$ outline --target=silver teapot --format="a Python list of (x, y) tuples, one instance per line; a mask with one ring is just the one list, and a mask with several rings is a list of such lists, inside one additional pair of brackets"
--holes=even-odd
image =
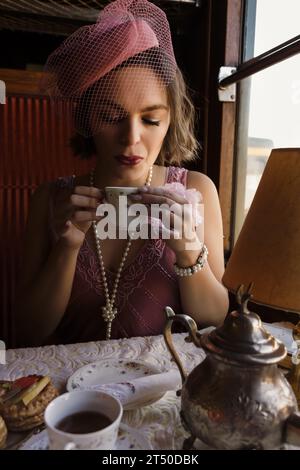
[[(166, 344), (178, 367), (182, 378), (181, 403), (181, 420), (191, 436), (184, 441), (183, 449), (191, 449), (196, 437), (213, 448), (220, 449), (274, 449), (282, 447), (284, 443), (300, 446), (300, 416), (295, 395), (290, 385), (276, 364), (286, 356), (286, 347), (265, 330), (258, 315), (247, 310), (247, 303), (251, 295), (241, 285), (236, 297), (241, 307), (227, 316), (223, 324), (209, 333), (201, 335), (194, 320), (187, 315), (176, 315), (170, 307), (165, 308), (168, 318), (164, 333)], [(186, 326), (189, 332), (188, 340), (192, 341), (198, 347), (202, 347), (207, 353), (206, 358), (187, 375), (173, 345), (171, 328), (174, 321), (178, 321)]]

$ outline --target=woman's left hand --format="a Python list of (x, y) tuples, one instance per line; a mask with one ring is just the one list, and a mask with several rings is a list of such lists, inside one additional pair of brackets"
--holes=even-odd
[[(130, 199), (134, 202), (148, 205), (150, 213), (149, 223), (152, 225), (160, 226), (160, 238), (164, 239), (166, 243), (175, 253), (177, 262), (179, 265), (181, 259), (183, 264), (194, 264), (203, 245), (203, 236), (199, 235), (203, 232), (203, 228), (197, 230), (193, 206), (184, 195), (183, 195), (162, 187), (157, 188), (153, 187), (140, 187), (138, 195), (131, 195)], [(153, 209), (153, 204), (157, 205), (157, 210), (159, 207), (160, 217)]]

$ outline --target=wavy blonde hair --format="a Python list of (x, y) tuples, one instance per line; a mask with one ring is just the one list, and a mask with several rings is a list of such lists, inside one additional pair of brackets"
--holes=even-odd
[(195, 159), (197, 152), (199, 148), (199, 144), (195, 136), (195, 109), (190, 97), (181, 71), (177, 68), (176, 77), (167, 87), (167, 92), (170, 109), (170, 113), (171, 119), (169, 128), (164, 140), (157, 162), (162, 165), (169, 164), (179, 165), (184, 161), (189, 161)]

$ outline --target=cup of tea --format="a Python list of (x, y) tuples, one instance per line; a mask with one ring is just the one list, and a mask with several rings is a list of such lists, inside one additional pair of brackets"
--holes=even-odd
[(116, 211), (116, 218), (115, 225), (121, 228), (127, 229), (128, 225), (134, 218), (133, 216), (128, 216), (128, 207), (135, 202), (130, 200), (129, 195), (138, 193), (138, 187), (105, 187), (106, 201), (114, 206)]
[(123, 412), (122, 405), (118, 399), (108, 394), (98, 391), (83, 390), (81, 391), (73, 391), (65, 393), (54, 399), (47, 407), (44, 415), (49, 441), (49, 448), (52, 450), (110, 450), (114, 449), (117, 439), (119, 427)]
[[(112, 204), (116, 207), (118, 205), (120, 196), (124, 196), (126, 197), (131, 194), (135, 194), (138, 193), (138, 187), (111, 187), (109, 186), (105, 187), (105, 189), (106, 201)], [(129, 199), (128, 201), (129, 205), (131, 202)]]

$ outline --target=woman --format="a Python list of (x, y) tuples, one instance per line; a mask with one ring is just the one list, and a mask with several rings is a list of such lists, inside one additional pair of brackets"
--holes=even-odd
[[(80, 29), (64, 42), (48, 59), (46, 70), (48, 74), (44, 84), (53, 98), (74, 105), (74, 120), (77, 134), (72, 147), (83, 156), (96, 155), (96, 165), (91, 174), (64, 178), (38, 188), (32, 199), (26, 234), (24, 266), (21, 279), (17, 306), (20, 344), (65, 343), (132, 336), (161, 334), (165, 323), (164, 307), (169, 304), (176, 312), (190, 314), (198, 324), (217, 324), (223, 321), (228, 307), (228, 293), (220, 282), (224, 270), (222, 224), (217, 192), (211, 180), (202, 174), (171, 166), (192, 158), (197, 146), (193, 133), (193, 110), (173, 54), (168, 23), (163, 12), (146, 0), (117, 0), (104, 9), (95, 25)], [(131, 197), (132, 201), (145, 204), (167, 204), (173, 225), (177, 222), (192, 223), (192, 237), (141, 240), (121, 239), (99, 240), (96, 223), (102, 218), (95, 214), (107, 186), (125, 186), (140, 187), (139, 193)], [(181, 207), (188, 202), (185, 192), (171, 191), (163, 185), (174, 181), (201, 193), (205, 209), (204, 232), (192, 218), (183, 220)]]

